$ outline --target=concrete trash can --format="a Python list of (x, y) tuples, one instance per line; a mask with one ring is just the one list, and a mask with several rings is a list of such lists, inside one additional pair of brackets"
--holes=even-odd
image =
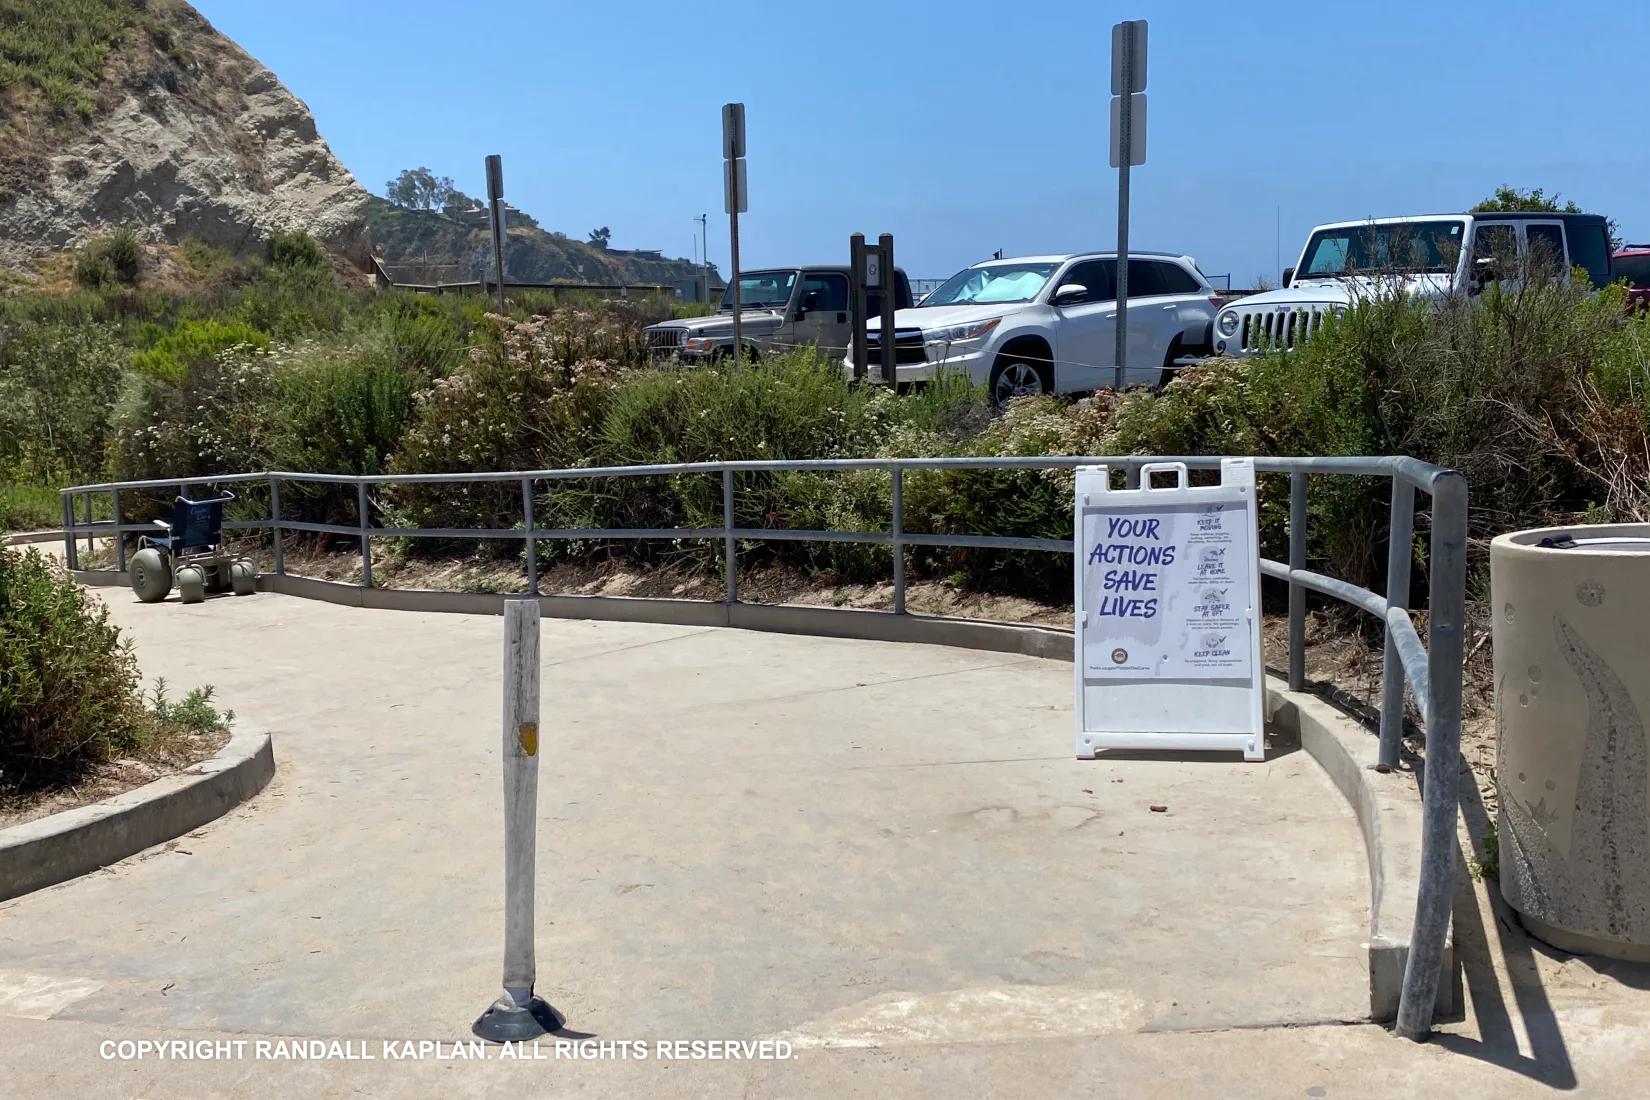
[(1491, 567), (1499, 819), (1499, 879), (1503, 896), (1535, 935), (1563, 950), (1650, 961), (1650, 787), (1646, 727), (1650, 699), (1650, 523), (1541, 529), (1501, 535), (1491, 545)]

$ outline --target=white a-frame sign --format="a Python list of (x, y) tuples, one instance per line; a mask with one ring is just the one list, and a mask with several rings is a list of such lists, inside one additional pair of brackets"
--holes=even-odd
[[(1264, 756), (1264, 668), (1259, 597), (1259, 559), (1255, 475), (1251, 459), (1223, 459), (1220, 485), (1191, 486), (1183, 463), (1145, 464), (1139, 489), (1113, 490), (1107, 466), (1078, 467), (1075, 492), (1076, 754), (1083, 758), (1108, 748), (1239, 751), (1250, 761)], [(1153, 473), (1176, 475), (1173, 486), (1152, 487)]]

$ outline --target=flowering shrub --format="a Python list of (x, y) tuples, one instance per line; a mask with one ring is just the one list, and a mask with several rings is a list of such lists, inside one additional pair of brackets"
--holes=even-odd
[[(412, 473), (549, 468), (588, 464), (589, 445), (621, 370), (614, 361), (582, 355), (603, 338), (586, 336), (563, 319), (519, 322), (494, 318), (494, 324), (476, 332), (479, 342), (462, 366), (418, 396), (416, 412), (391, 466), (394, 472)], [(390, 502), (421, 526), (469, 526), (492, 528), (517, 526), (521, 511), (520, 484), (395, 485)]]
[(182, 477), (265, 469), (272, 429), (265, 406), (271, 392), (271, 346), (247, 344), (221, 349), (208, 359), (194, 361), (182, 376), (175, 379), (134, 371), (125, 375), (112, 417), (111, 466), (120, 479)]

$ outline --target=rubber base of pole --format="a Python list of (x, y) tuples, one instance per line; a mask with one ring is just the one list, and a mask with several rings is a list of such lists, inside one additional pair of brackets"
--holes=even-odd
[(565, 1018), (540, 997), (533, 997), (527, 1006), (518, 1006), (506, 996), (495, 1002), (475, 1021), (472, 1030), (477, 1037), (495, 1043), (529, 1041), (560, 1030), (565, 1025)]

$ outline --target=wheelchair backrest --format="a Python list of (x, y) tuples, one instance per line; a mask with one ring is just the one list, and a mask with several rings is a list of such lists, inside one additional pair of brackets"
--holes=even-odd
[(192, 501), (180, 496), (174, 502), (171, 524), (172, 548), (174, 552), (216, 546), (221, 540), (222, 517), (224, 500)]

